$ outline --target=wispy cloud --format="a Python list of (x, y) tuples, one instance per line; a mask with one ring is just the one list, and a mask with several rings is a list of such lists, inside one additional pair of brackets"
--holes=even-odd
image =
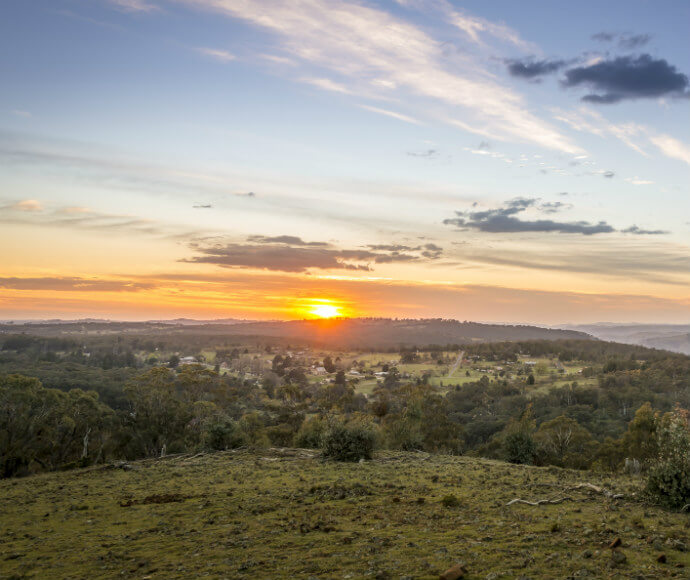
[[(419, 28), (387, 12), (361, 4), (334, 0), (315, 0), (287, 3), (276, 0), (182, 0), (194, 6), (217, 11), (230, 17), (243, 20), (273, 33), (282, 41), (283, 51), (294, 59), (329, 70), (338, 76), (338, 80), (329, 80), (311, 75), (303, 76), (302, 80), (331, 91), (369, 96), (376, 91), (385, 99), (394, 94), (398, 99), (406, 92), (409, 98), (430, 99), (450, 110), (435, 117), (459, 126), (467, 123), (464, 118), (470, 118), (476, 130), (507, 140), (537, 144), (552, 149), (573, 153), (582, 151), (565, 136), (529, 111), (521, 96), (488, 75), (482, 63), (467, 56), (454, 62), (452, 68), (445, 65), (444, 46)], [(484, 32), (514, 43), (522, 42), (506, 27), (458, 13), (455, 24), (476, 38)]]
[(644, 156), (648, 156), (647, 152), (639, 146), (639, 136), (645, 132), (645, 128), (636, 123), (628, 123), (614, 124), (605, 119), (599, 112), (584, 106), (572, 111), (565, 111), (558, 109), (553, 109), (554, 113), (554, 118), (565, 123), (577, 131), (587, 132), (602, 137), (612, 136), (618, 139), (632, 149)]
[(7, 209), (14, 210), (22, 212), (39, 212), (43, 211), (43, 206), (40, 201), (33, 199), (29, 199), (25, 200), (22, 200), (5, 206), (1, 209)]
[(121, 10), (129, 12), (151, 12), (160, 9), (157, 5), (147, 0), (109, 0), (109, 2)]
[(652, 37), (648, 34), (637, 34), (625, 33), (621, 34), (614, 32), (603, 31), (590, 36), (593, 40), (606, 43), (617, 41), (618, 47), (628, 50), (632, 50), (644, 46), (650, 42)]
[(553, 108), (554, 118), (565, 123), (576, 130), (590, 133), (602, 137), (612, 136), (620, 140), (632, 149), (649, 158), (649, 153), (640, 146), (640, 142), (644, 140), (646, 146), (653, 145), (668, 157), (680, 160), (690, 164), (690, 146), (669, 135), (657, 133), (648, 127), (632, 122), (617, 124), (611, 123), (598, 112), (586, 107), (581, 107), (574, 111), (565, 111)]
[(650, 185), (654, 183), (653, 181), (649, 180), (645, 180), (636, 176), (632, 178), (625, 178), (625, 181), (632, 184), (633, 185)]
[(684, 143), (668, 135), (660, 134), (650, 138), (651, 142), (659, 148), (663, 153), (669, 157), (677, 159), (689, 164), (690, 164), (690, 145)]
[(418, 125), (421, 124), (418, 120), (411, 117), (410, 116), (393, 111), (367, 105), (358, 105), (363, 109), (382, 115), (390, 117), (404, 122)]
[(151, 283), (120, 280), (74, 277), (1, 277), (0, 282), (0, 288), (18, 290), (41, 291), (82, 292), (136, 292), (153, 288), (155, 285)]
[(225, 50), (221, 49), (217, 49), (205, 47), (202, 47), (195, 49), (200, 53), (215, 60), (226, 63), (236, 60), (236, 56)]
[(436, 149), (428, 149), (420, 151), (408, 151), (407, 154), (408, 156), (421, 158), (426, 159), (433, 159), (437, 158), (439, 153)]
[(96, 231), (102, 234), (111, 233), (119, 235), (125, 233), (167, 238), (188, 240), (209, 233), (182, 227), (175, 224), (162, 223), (132, 215), (104, 213), (87, 208), (66, 206), (60, 207), (46, 208), (43, 203), (37, 200), (24, 200), (19, 202), (10, 203), (0, 207), (3, 211), (0, 215), (0, 223), (35, 225), (45, 227)]
[(318, 78), (304, 77), (299, 80), (305, 83), (327, 91), (345, 94), (356, 94), (350, 89), (344, 85), (327, 78)]
[(640, 235), (660, 235), (667, 234), (670, 232), (663, 230), (650, 230), (638, 227), (637, 225), (634, 225), (622, 230), (622, 233)]
[(371, 264), (381, 264), (397, 262), (420, 262), (441, 258), (442, 248), (431, 243), (413, 247), (408, 245), (370, 245), (365, 247), (352, 249), (343, 249), (326, 242), (305, 241), (298, 237), (289, 235), (273, 236), (254, 235), (247, 238), (247, 242), (232, 242), (207, 244), (203, 242), (192, 242), (189, 247), (196, 253), (192, 257), (181, 260), (182, 262), (210, 264), (230, 268), (245, 268), (285, 272), (302, 273), (312, 270), (342, 270), (371, 271)]
[(31, 112), (25, 110), (15, 109), (11, 111), (13, 115), (19, 117), (27, 119), (32, 117), (33, 116)]
[(483, 247), (463, 246), (459, 256), (462, 261), (475, 263), (516, 268), (528, 271), (546, 271), (557, 272), (565, 276), (569, 273), (589, 274), (597, 278), (613, 279), (642, 280), (653, 283), (686, 286), (690, 283), (690, 253), (687, 246), (657, 241), (659, 237), (652, 235), (655, 241), (648, 240), (649, 234), (633, 235), (646, 231), (632, 226), (638, 230), (627, 232), (633, 236), (627, 238), (607, 239), (605, 244), (600, 237), (580, 237), (575, 247), (571, 239), (566, 243), (552, 243), (547, 249), (540, 245), (524, 244), (519, 248), (506, 244), (491, 248)]
[(529, 79), (535, 79), (556, 72), (565, 66), (566, 62), (562, 60), (536, 60), (532, 58), (519, 60), (511, 59), (505, 61), (509, 73), (515, 77)]

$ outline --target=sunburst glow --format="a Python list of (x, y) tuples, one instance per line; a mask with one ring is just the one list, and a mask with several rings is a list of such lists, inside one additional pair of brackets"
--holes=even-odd
[(310, 313), (315, 316), (321, 318), (332, 318), (341, 315), (340, 308), (331, 304), (316, 304), (310, 309)]

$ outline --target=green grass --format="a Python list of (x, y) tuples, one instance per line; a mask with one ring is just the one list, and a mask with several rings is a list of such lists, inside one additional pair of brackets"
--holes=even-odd
[[(458, 561), (466, 562), (470, 578), (565, 578), (575, 574), (592, 578), (684, 577), (690, 564), (690, 552), (680, 550), (688, 545), (689, 515), (667, 512), (635, 499), (641, 482), (625, 477), (598, 477), (586, 472), (516, 466), (471, 458), (385, 452), (365, 464), (340, 464), (322, 461), (315, 452), (300, 450), (269, 450), (262, 452), (239, 451), (138, 462), (129, 470), (103, 467), (0, 481), (0, 578), (334, 578), (434, 578)], [(573, 500), (554, 505), (506, 507), (508, 501), (517, 497), (531, 500), (569, 496)], [(616, 501), (571, 486), (586, 480), (626, 496)], [(613, 566), (610, 543), (620, 537), (627, 562)], [(668, 557), (665, 565), (656, 561), (661, 551)], [(442, 500), (452, 494), (458, 501)]]

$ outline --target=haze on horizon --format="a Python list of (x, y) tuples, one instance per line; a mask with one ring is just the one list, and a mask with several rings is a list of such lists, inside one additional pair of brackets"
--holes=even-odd
[(0, 319), (105, 318), (120, 320), (195, 318), (293, 319), (314, 316), (440, 317), (467, 320), (545, 324), (608, 322), (690, 323), (690, 41), (687, 34), (690, 6), (685, 0), (555, 3), (467, 0), (359, 0), (7, 0), (0, 8), (0, 245)]

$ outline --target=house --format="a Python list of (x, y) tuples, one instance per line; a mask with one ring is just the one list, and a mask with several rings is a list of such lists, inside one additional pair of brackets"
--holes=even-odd
[(185, 357), (181, 357), (179, 360), (179, 364), (182, 365), (194, 364), (198, 364), (198, 362), (196, 358), (192, 356), (189, 356)]
[(317, 375), (323, 375), (327, 374), (326, 368), (322, 366), (319, 366), (312, 368), (312, 374)]

